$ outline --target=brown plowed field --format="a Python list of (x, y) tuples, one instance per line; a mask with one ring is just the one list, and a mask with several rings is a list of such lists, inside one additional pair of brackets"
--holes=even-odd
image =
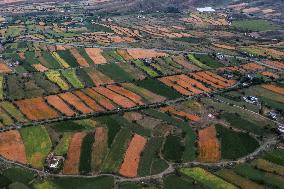
[(48, 68), (47, 68), (41, 64), (32, 64), (32, 65), (37, 71), (42, 72), (48, 71)]
[(204, 72), (197, 72), (196, 74), (201, 77), (208, 81), (215, 83), (217, 85), (222, 86), (220, 87), (225, 88), (231, 85), (229, 85), (229, 84), (215, 78), (211, 76)]
[(80, 91), (75, 91), (74, 94), (75, 94), (86, 104), (92, 109), (96, 112), (101, 112), (105, 110), (99, 105), (90, 97), (88, 96), (84, 93)]
[(258, 65), (260, 64), (253, 63), (250, 63), (242, 65), (241, 66), (243, 69), (252, 71), (257, 70), (264, 70), (265, 69), (264, 66)]
[(284, 69), (284, 63), (277, 61), (270, 61), (268, 60), (263, 62), (273, 67), (280, 68), (280, 69)]
[(134, 121), (138, 121), (142, 119), (143, 119), (143, 115), (141, 113), (137, 112), (125, 112), (123, 116), (124, 118), (131, 122)]
[(264, 76), (269, 77), (275, 79), (279, 79), (280, 77), (278, 74), (267, 71), (260, 73)]
[(139, 87), (131, 83), (124, 83), (121, 85), (125, 88), (129, 90), (138, 91), (141, 96), (142, 96), (148, 101), (152, 103), (162, 102), (166, 100), (166, 98), (162, 96), (156, 94), (144, 88)]
[(92, 147), (92, 160), (91, 162), (92, 172), (96, 174), (97, 173), (99, 172), (104, 159), (108, 151), (108, 133), (106, 128), (102, 127), (98, 127), (95, 131), (95, 140)]
[(130, 143), (129, 144), (128, 148), (125, 155), (124, 160), (121, 166), (119, 173), (124, 176), (129, 177), (136, 177), (140, 160), (140, 156), (147, 142), (147, 139), (139, 135), (135, 134)]
[(167, 77), (171, 82), (176, 83), (187, 90), (188, 90), (193, 93), (196, 94), (200, 94), (204, 92), (202, 91), (197, 88), (193, 87), (193, 84), (191, 83), (186, 82), (183, 80), (182, 80), (177, 76), (171, 76)]
[(74, 48), (73, 48), (71, 49), (70, 50), (71, 54), (73, 55), (79, 64), (80, 66), (85, 67), (89, 67), (89, 65), (86, 60), (82, 57), (78, 50)]
[(20, 110), (28, 119), (37, 121), (40, 120), (51, 119), (56, 118), (59, 116), (57, 112), (50, 107), (48, 105), (44, 100), (43, 98), (39, 97), (35, 98), (16, 101), (15, 104), (18, 106)]
[(173, 61), (174, 61), (179, 64), (191, 71), (197, 71), (201, 70), (200, 68), (187, 61), (185, 57), (181, 55), (177, 56), (172, 57)]
[(190, 78), (187, 76), (183, 74), (182, 75), (178, 75), (177, 77), (182, 80), (193, 85), (195, 87), (205, 92), (209, 92), (212, 90), (209, 88), (205, 87), (202, 83), (195, 80), (191, 78)]
[(122, 57), (123, 57), (124, 60), (128, 61), (133, 59), (135, 58), (131, 57), (127, 51), (128, 50), (121, 49), (117, 49), (117, 53)]
[(92, 113), (94, 111), (87, 106), (75, 95), (69, 92), (65, 92), (67, 93), (62, 93), (58, 95), (66, 102), (74, 107), (79, 111), (84, 114)]
[(212, 82), (211, 81), (204, 78), (200, 76), (195, 73), (191, 73), (190, 75), (195, 79), (199, 80), (200, 81), (208, 84), (215, 88), (216, 88), (220, 89), (225, 88)]
[(266, 89), (267, 89), (276, 93), (278, 93), (284, 95), (284, 88), (269, 84), (262, 85), (262, 87)]
[(102, 56), (101, 51), (102, 53), (102, 50), (98, 48), (85, 48), (85, 50), (88, 55), (92, 60), (95, 64), (103, 64), (107, 63), (106, 59)]
[(9, 131), (0, 133), (0, 155), (9, 160), (16, 161), (24, 164), (27, 162), (25, 150), (25, 147), (20, 135), (20, 133), (16, 130), (13, 130)]
[(130, 100), (110, 90), (104, 87), (97, 87), (92, 89), (96, 90), (95, 91), (104, 96), (110, 99), (114, 102), (120, 106), (122, 106), (124, 108), (131, 108), (136, 106), (136, 104)]
[(200, 121), (201, 118), (199, 116), (185, 112), (176, 110), (175, 108), (171, 106), (166, 106), (168, 107), (164, 107), (160, 109), (164, 112), (167, 112), (171, 114), (179, 117), (184, 118), (191, 121), (196, 122)]
[(81, 90), (86, 94), (92, 98), (97, 102), (103, 107), (108, 110), (112, 110), (116, 109), (116, 106), (108, 99), (102, 95), (98, 93), (92, 89), (91, 88), (88, 88)]
[(93, 69), (90, 70), (86, 72), (88, 73), (88, 74), (92, 80), (95, 85), (98, 86), (103, 84), (107, 84), (114, 83), (114, 81), (107, 76), (97, 70)]
[(119, 94), (128, 98), (134, 102), (139, 105), (144, 105), (144, 103), (142, 99), (143, 98), (138, 95), (128, 90), (123, 88), (124, 87), (120, 87), (115, 85), (108, 85), (107, 88)]
[(72, 116), (76, 115), (76, 112), (73, 111), (61, 98), (55, 95), (53, 95), (45, 97), (48, 103), (49, 104), (62, 113), (67, 116)]
[(219, 142), (216, 136), (216, 131), (214, 126), (211, 126), (204, 129), (200, 130), (199, 129), (198, 136), (199, 137), (198, 144), (199, 153), (198, 160), (201, 162), (215, 162), (219, 161), (221, 157), (220, 146)]
[(86, 135), (86, 133), (82, 132), (78, 133), (75, 133), (72, 137), (68, 150), (67, 155), (67, 157), (64, 163), (63, 173), (66, 174), (79, 174), (80, 155), (82, 142), (84, 138)]
[(234, 80), (229, 80), (222, 77), (216, 74), (209, 71), (205, 71), (206, 74), (216, 79), (229, 84), (229, 86), (235, 85), (234, 84), (238, 81)]
[(172, 83), (172, 81), (171, 81), (165, 77), (161, 78), (158, 79), (166, 85), (173, 88), (178, 92), (183, 95), (188, 96), (192, 96), (192, 93), (180, 86), (176, 84)]
[(7, 64), (2, 63), (0, 63), (0, 73), (8, 73), (13, 71), (6, 65)]
[(158, 52), (153, 50), (143, 49), (127, 49), (128, 54), (135, 59), (139, 59), (150, 58), (160, 57), (167, 56), (167, 54), (166, 53)]

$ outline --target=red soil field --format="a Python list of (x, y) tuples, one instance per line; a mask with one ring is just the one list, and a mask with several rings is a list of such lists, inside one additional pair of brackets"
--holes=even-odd
[(97, 102), (103, 107), (108, 110), (112, 110), (116, 109), (116, 106), (108, 99), (102, 95), (98, 93), (92, 89), (91, 88), (88, 88), (81, 90), (86, 94), (92, 98)]
[(198, 89), (199, 88), (195, 88), (192, 83), (186, 82), (178, 77), (179, 76), (171, 76), (167, 77), (171, 82), (176, 83), (187, 90), (189, 90), (191, 92), (195, 94), (199, 94), (204, 92), (203, 91)]
[(96, 90), (95, 91), (104, 96), (110, 99), (114, 102), (120, 106), (122, 106), (124, 108), (131, 108), (136, 106), (136, 104), (130, 100), (110, 90), (104, 87), (97, 87), (92, 89)]
[(79, 174), (80, 155), (82, 142), (84, 138), (86, 135), (86, 133), (82, 132), (78, 133), (75, 133), (72, 137), (68, 150), (67, 157), (64, 163), (63, 173), (66, 174)]
[(127, 51), (128, 50), (121, 49), (117, 49), (117, 53), (122, 57), (123, 57), (124, 60), (128, 61), (133, 59), (135, 58), (131, 57)]
[(173, 88), (174, 89), (181, 94), (187, 96), (192, 96), (193, 94), (187, 90), (180, 86), (176, 84), (175, 84), (167, 78), (165, 77), (161, 78), (158, 79), (166, 85)]
[(211, 76), (205, 72), (197, 72), (196, 74), (201, 77), (208, 81), (215, 83), (217, 85), (222, 86), (220, 87), (224, 88), (231, 86), (229, 84), (215, 78)]
[(171, 114), (179, 117), (184, 118), (191, 121), (196, 122), (200, 121), (201, 118), (199, 116), (185, 112), (176, 110), (175, 108), (171, 106), (166, 106), (168, 107), (164, 107), (160, 109), (164, 112), (167, 112)]
[(150, 58), (160, 57), (167, 56), (167, 54), (162, 52), (158, 52), (153, 50), (143, 49), (127, 49), (128, 54), (135, 59), (139, 59)]
[(95, 64), (103, 64), (107, 63), (106, 59), (102, 56), (101, 51), (102, 53), (102, 50), (98, 48), (85, 48), (85, 50), (86, 52)]
[(103, 84), (107, 84), (114, 83), (114, 81), (107, 76), (97, 70), (92, 69), (92, 70), (87, 71), (88, 74), (96, 86), (102, 85)]
[(284, 88), (269, 84), (262, 85), (262, 87), (266, 89), (267, 89), (276, 93), (278, 93), (284, 95)]
[(50, 105), (62, 113), (67, 116), (72, 116), (76, 115), (76, 112), (73, 111), (61, 98), (55, 95), (53, 95), (49, 96), (45, 97), (45, 98)]
[(80, 66), (85, 67), (89, 67), (89, 65), (86, 60), (82, 57), (78, 50), (74, 48), (73, 48), (71, 49), (70, 50), (71, 54), (72, 54), (80, 65)]
[(0, 73), (8, 73), (13, 71), (6, 65), (7, 64), (2, 63), (0, 63)]
[(47, 68), (41, 64), (32, 64), (32, 65), (37, 71), (42, 72), (48, 71), (48, 68)]
[(26, 158), (25, 147), (21, 138), (20, 133), (16, 130), (10, 130), (12, 131), (8, 131), (0, 133), (0, 155), (7, 159), (25, 164), (27, 162)]
[(67, 93), (62, 93), (58, 95), (64, 100), (64, 101), (73, 106), (79, 111), (84, 114), (92, 113), (94, 111), (87, 106), (75, 95), (69, 92), (65, 92)]
[(191, 78), (190, 78), (187, 76), (183, 74), (182, 75), (178, 75), (177, 77), (182, 80), (193, 85), (195, 87), (205, 92), (209, 92), (212, 90), (209, 88), (205, 87), (202, 83), (195, 80)]
[(238, 81), (234, 80), (229, 80), (222, 77), (216, 74), (209, 71), (205, 71), (206, 74), (216, 79), (229, 84), (229, 86), (235, 85), (234, 84)]
[(191, 73), (190, 76), (194, 77), (193, 78), (208, 84), (215, 88), (221, 89), (225, 87), (223, 87), (214, 83), (209, 80), (206, 79), (199, 75), (195, 73)]
[(49, 106), (48, 105), (44, 100), (43, 98), (39, 97), (35, 98), (16, 101), (15, 104), (18, 106), (20, 110), (28, 119), (38, 121), (38, 120), (53, 119), (59, 117), (58, 113)]
[(101, 112), (105, 110), (99, 105), (90, 97), (86, 95), (86, 94), (81, 91), (77, 91), (73, 92), (75, 94), (86, 104), (92, 109), (96, 112)]
[(138, 95), (128, 90), (123, 88), (124, 87), (120, 87), (115, 85), (108, 85), (107, 88), (121, 95), (126, 97), (134, 102), (139, 105), (144, 105), (144, 104), (142, 99), (143, 98)]
[(200, 130), (199, 129), (198, 135), (199, 139), (198, 144), (199, 153), (198, 160), (201, 162), (215, 162), (219, 161), (221, 157), (220, 146), (219, 142), (216, 136), (216, 131), (214, 126), (211, 126), (204, 129)]
[(278, 74), (267, 71), (265, 71), (261, 73), (264, 77), (265, 76), (275, 79), (279, 79), (280, 77)]
[(269, 65), (277, 68), (284, 69), (284, 63), (277, 61), (270, 61), (268, 60), (263, 62)]
[(264, 68), (264, 67), (258, 64), (254, 63), (250, 63), (242, 65), (241, 66), (242, 68), (246, 70), (253, 70), (251, 71), (256, 70), (263, 70)]
[(135, 134), (130, 143), (126, 152), (123, 163), (122, 164), (119, 173), (124, 176), (129, 177), (136, 177), (137, 175), (138, 168), (140, 159), (140, 156), (147, 142), (147, 139), (139, 135)]

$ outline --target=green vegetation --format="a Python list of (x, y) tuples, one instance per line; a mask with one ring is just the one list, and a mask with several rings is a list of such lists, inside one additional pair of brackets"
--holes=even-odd
[(76, 71), (76, 75), (77, 75), (79, 79), (82, 83), (84, 86), (89, 87), (94, 86), (93, 80), (92, 80), (85, 70), (86, 69), (77, 69)]
[(187, 56), (189, 60), (190, 61), (197, 66), (203, 69), (211, 69), (211, 67), (210, 67), (205, 64), (204, 64), (197, 59), (196, 60), (195, 55), (190, 54)]
[(58, 55), (63, 59), (64, 59), (64, 61), (68, 63), (71, 67), (78, 67), (79, 65), (76, 60), (70, 52), (69, 50), (64, 50), (62, 51), (57, 51)]
[(181, 138), (177, 136), (173, 136), (171, 135), (167, 137), (165, 143), (163, 147), (163, 151), (162, 151), (164, 156), (167, 160), (176, 161), (176, 162), (180, 161), (183, 153), (184, 148), (181, 143)]
[(3, 100), (4, 95), (3, 86), (4, 85), (3, 80), (4, 80), (3, 75), (0, 75), (0, 100)]
[(222, 158), (225, 159), (236, 159), (244, 156), (248, 154), (253, 152), (259, 145), (257, 141), (249, 135), (246, 133), (241, 133), (235, 132), (220, 125), (216, 125), (216, 129), (218, 138), (221, 143), (221, 150)]
[(79, 170), (81, 174), (86, 174), (90, 172), (91, 172), (91, 164), (92, 146), (95, 139), (94, 137), (94, 133), (88, 133), (83, 140), (82, 143), (80, 157), (80, 163)]
[(173, 99), (180, 98), (181, 96), (178, 92), (171, 88), (165, 85), (159, 81), (158, 80), (150, 79), (144, 79), (146, 80), (137, 81), (134, 83), (138, 86), (146, 89), (154, 93), (165, 97), (169, 99)]
[(57, 132), (78, 132), (88, 130), (90, 130), (94, 128), (92, 125), (86, 124), (81, 124), (75, 121), (69, 120), (65, 121), (62, 121), (50, 124), (49, 126), (54, 130)]
[(2, 108), (6, 111), (19, 122), (25, 122), (27, 121), (22, 113), (11, 103), (7, 101), (4, 101), (0, 103), (1, 107)]
[(55, 147), (54, 151), (55, 155), (59, 155), (63, 156), (63, 155), (67, 154), (68, 148), (71, 140), (72, 134), (70, 133), (64, 133), (57, 146)]
[(66, 70), (62, 70), (62, 74), (67, 80), (74, 88), (83, 88), (84, 86), (77, 76), (75, 70), (71, 69), (64, 69)]
[(46, 61), (43, 61), (47, 63), (43, 65), (51, 69), (57, 69), (62, 67), (60, 65), (57, 61), (50, 53), (46, 52), (41, 52), (42, 56), (42, 58)]
[(104, 49), (102, 53), (102, 54), (107, 60), (107, 62), (124, 62), (124, 59), (115, 51), (117, 50), (114, 50)]
[(284, 152), (280, 150), (273, 150), (273, 151), (266, 153), (263, 157), (264, 159), (276, 164), (281, 165), (279, 166), (284, 166)]
[(11, 180), (4, 176), (0, 174), (0, 188), (4, 188), (9, 186), (7, 185), (9, 185), (13, 182)]
[(216, 60), (212, 57), (208, 55), (199, 54), (195, 54), (194, 57), (201, 62), (206, 65), (210, 67), (215, 69), (216, 68), (223, 67), (224, 65)]
[(11, 167), (13, 168), (9, 168), (5, 170), (4, 170), (2, 174), (11, 181), (14, 182), (18, 182), (23, 183), (27, 185), (29, 184), (29, 182), (33, 180), (35, 173), (31, 171), (22, 168), (16, 167)]
[(164, 182), (163, 188), (168, 189), (188, 189), (192, 188), (197, 189), (203, 189), (203, 188), (199, 183), (195, 183), (194, 180), (189, 177), (182, 175), (183, 176), (169, 175), (163, 179), (163, 184)]
[(90, 57), (89, 57), (84, 48), (79, 48), (77, 49), (82, 56), (88, 63), (90, 65), (94, 65), (94, 63)]
[(135, 60), (133, 61), (132, 61), (136, 66), (145, 72), (150, 76), (152, 77), (156, 77), (160, 75), (159, 74), (149, 67), (145, 65), (143, 61), (141, 60)]
[(239, 165), (234, 168), (234, 171), (238, 174), (251, 180), (260, 184), (264, 184), (266, 186), (270, 188), (284, 188), (283, 178), (279, 176), (278, 176), (268, 173), (255, 169), (247, 164), (241, 164), (243, 165)]
[(107, 172), (117, 172), (123, 160), (124, 154), (131, 139), (132, 135), (132, 134), (129, 129), (123, 129), (125, 128), (121, 129), (117, 135), (116, 134), (115, 140), (112, 145), (110, 151), (105, 160), (103, 164), (103, 170)]
[(248, 19), (244, 20), (236, 20), (232, 22), (232, 27), (239, 28), (237, 29), (243, 30), (260, 31), (265, 31), (279, 29), (279, 26), (275, 24), (272, 22), (265, 20), (253, 19), (249, 20)]
[(235, 186), (212, 174), (209, 172), (201, 168), (195, 167), (197, 168), (182, 168), (180, 172), (192, 178), (198, 182), (205, 187), (211, 189), (217, 189), (215, 188), (222, 189), (238, 189)]
[(47, 72), (45, 72), (45, 73), (47, 77), (50, 81), (55, 83), (63, 90), (69, 90), (69, 86), (61, 76), (60, 72), (55, 70), (51, 70)]
[(45, 127), (41, 126), (35, 126), (31, 127), (20, 129), (20, 133), (22, 137), (25, 147), (25, 149), (27, 157), (27, 162), (37, 168), (42, 168), (43, 166), (44, 160), (46, 156), (47, 156), (51, 149), (52, 144), (47, 131)]
[(102, 65), (98, 66), (98, 70), (102, 72), (103, 73), (108, 76), (115, 81), (130, 81), (135, 78), (133, 77), (128, 73), (116, 64), (113, 63), (111, 64)]

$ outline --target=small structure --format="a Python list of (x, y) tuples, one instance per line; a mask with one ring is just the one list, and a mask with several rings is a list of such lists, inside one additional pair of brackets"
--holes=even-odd
[(278, 118), (278, 114), (275, 112), (268, 112), (268, 116), (273, 119), (276, 120)]
[(46, 164), (45, 169), (46, 167), (46, 171), (51, 172), (57, 172), (61, 169), (61, 165), (62, 166), (64, 161), (64, 157), (60, 156), (56, 156), (52, 153), (50, 153), (47, 157), (45, 162)]
[(258, 98), (254, 96), (246, 96), (242, 98), (248, 103), (253, 104), (258, 104)]
[(284, 132), (284, 125), (283, 124), (279, 124), (277, 129), (282, 135)]
[(201, 8), (197, 8), (197, 11), (202, 12), (216, 12), (214, 11), (216, 10), (211, 7), (205, 7)]

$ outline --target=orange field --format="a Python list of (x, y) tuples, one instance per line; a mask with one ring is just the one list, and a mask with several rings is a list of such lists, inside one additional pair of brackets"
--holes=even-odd
[(122, 164), (119, 173), (124, 176), (129, 177), (136, 177), (137, 175), (138, 168), (140, 159), (140, 156), (147, 142), (147, 139), (139, 135), (135, 134), (130, 143), (126, 152), (123, 163)]
[(123, 57), (124, 60), (128, 61), (133, 59), (133, 57), (131, 57), (127, 51), (128, 50), (121, 49), (117, 49), (117, 53), (122, 57)]
[(235, 50), (235, 47), (224, 44), (219, 44), (213, 43), (213, 45), (219, 48), (230, 50)]
[(85, 50), (86, 52), (95, 64), (103, 64), (107, 63), (106, 59), (102, 56), (101, 51), (102, 53), (102, 50), (98, 48), (85, 48)]
[(55, 95), (51, 95), (44, 98), (47, 100), (48, 104), (49, 104), (62, 113), (67, 116), (72, 116), (76, 115), (76, 113), (59, 97)]
[(262, 87), (266, 89), (267, 89), (276, 93), (278, 93), (284, 95), (284, 88), (269, 84), (262, 85)]
[(82, 132), (78, 133), (75, 133), (72, 137), (68, 150), (67, 155), (67, 157), (64, 163), (63, 173), (66, 174), (79, 174), (80, 155), (82, 142), (84, 138), (86, 135), (86, 133)]
[(87, 89), (83, 89), (82, 91), (89, 96), (99, 103), (101, 106), (108, 110), (114, 110), (116, 107), (111, 101), (102, 95), (98, 93), (92, 89), (90, 88), (85, 88)]
[(265, 71), (261, 73), (264, 77), (265, 76), (269, 77), (273, 79), (279, 79), (280, 77), (278, 74), (267, 71)]
[(126, 97), (134, 102), (139, 105), (144, 105), (144, 104), (142, 99), (143, 98), (138, 95), (128, 90), (123, 88), (124, 87), (120, 87), (115, 85), (108, 85), (107, 88), (121, 95)]
[(190, 83), (195, 87), (205, 92), (210, 92), (211, 90), (211, 89), (205, 86), (200, 82), (198, 82), (198, 81), (188, 77), (187, 75), (181, 74), (183, 75), (178, 75), (177, 77), (182, 80), (188, 83)]
[(88, 73), (88, 74), (96, 86), (98, 86), (104, 84), (109, 84), (115, 82), (107, 76), (97, 70), (93, 69), (86, 72)]
[(199, 137), (198, 144), (199, 153), (198, 160), (201, 162), (215, 162), (219, 161), (221, 157), (220, 146), (218, 139), (216, 137), (216, 131), (214, 126), (211, 126), (204, 129), (200, 130), (199, 129), (198, 136)]
[(59, 116), (57, 112), (50, 107), (48, 105), (44, 100), (43, 98), (39, 97), (36, 98), (21, 100), (16, 101), (15, 103), (19, 108), (22, 113), (27, 116), (28, 119), (36, 121), (41, 120), (57, 118)]
[(201, 118), (199, 116), (185, 112), (176, 110), (175, 108), (171, 106), (166, 106), (168, 107), (164, 107), (160, 109), (164, 112), (166, 112), (179, 117), (184, 118), (191, 121), (196, 122), (200, 121)]
[(96, 112), (101, 112), (105, 110), (99, 105), (90, 97), (86, 95), (86, 94), (81, 91), (75, 91), (74, 94), (75, 94), (86, 104), (92, 109)]
[(223, 89), (224, 87), (225, 86), (220, 86), (220, 85), (211, 81), (210, 76), (206, 76), (206, 78), (203, 77), (203, 75), (196, 73), (192, 73), (189, 75), (193, 77), (193, 78), (205, 83), (212, 86), (213, 87), (219, 89)]
[(80, 65), (80, 66), (85, 67), (89, 67), (89, 65), (86, 60), (82, 57), (78, 50), (74, 48), (73, 48), (71, 49), (70, 50), (71, 54), (72, 54)]
[(32, 65), (37, 71), (42, 72), (48, 71), (48, 68), (47, 68), (41, 64), (32, 64)]
[(124, 108), (131, 108), (135, 106), (136, 106), (136, 104), (130, 100), (125, 97), (122, 96), (104, 87), (97, 87), (92, 89), (96, 90), (95, 91), (104, 96), (110, 99), (114, 102), (120, 106), (122, 106)]
[(280, 69), (284, 69), (284, 63), (277, 61), (270, 61), (268, 60), (263, 62), (273, 67), (279, 68)]
[(59, 94), (60, 97), (69, 104), (73, 106), (79, 111), (84, 114), (92, 113), (94, 111), (87, 106), (75, 95), (69, 92), (65, 92), (67, 93), (63, 93)]
[(16, 161), (24, 164), (27, 162), (26, 158), (25, 147), (21, 138), (20, 133), (16, 130), (10, 130), (12, 131), (8, 131), (0, 133), (0, 155), (9, 160)]
[(127, 51), (131, 57), (134, 57), (132, 58), (137, 59), (152, 58), (166, 56), (168, 55), (166, 53), (158, 52), (153, 50), (143, 49), (127, 49)]
[(160, 78), (158, 79), (166, 85), (173, 88), (174, 89), (181, 94), (187, 96), (192, 96), (193, 94), (189, 91), (180, 86), (181, 85), (175, 84), (170, 80), (166, 77), (162, 77), (164, 78)]
[(6, 65), (7, 64), (2, 63), (0, 63), (0, 73), (8, 73), (13, 71)]
[(264, 67), (258, 64), (254, 63), (250, 63), (242, 65), (240, 67), (246, 70), (250, 70), (248, 71), (253, 70), (251, 71), (258, 70), (263, 70), (264, 68)]

